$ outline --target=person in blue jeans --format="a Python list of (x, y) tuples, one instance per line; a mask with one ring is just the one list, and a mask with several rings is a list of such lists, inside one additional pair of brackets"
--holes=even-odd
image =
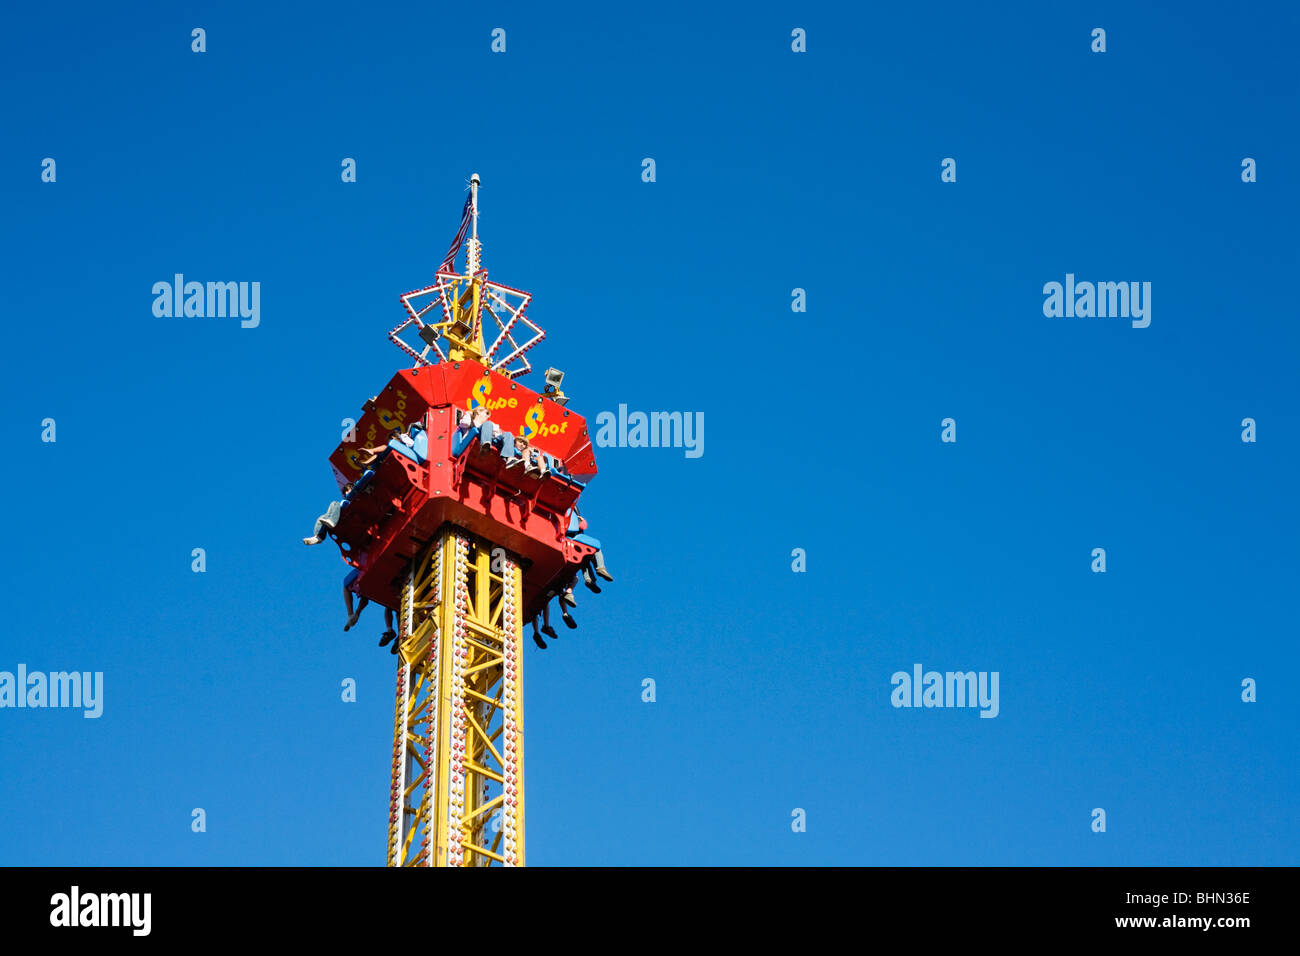
[(351, 499), (353, 484), (348, 482), (343, 489), (344, 495), (342, 501), (332, 501), (325, 512), (316, 519), (312, 536), (303, 538), (303, 543), (307, 545), (315, 545), (323, 542), (329, 532), (334, 530), (341, 517), (341, 510)]
[(490, 412), (485, 406), (479, 406), (474, 409), (462, 411), (453, 443), (452, 454), (456, 458), (469, 447), (475, 437), (479, 438), (481, 451), (495, 450), (508, 460), (517, 456), (513, 435), (497, 427), (490, 419)]
[(580, 566), (586, 586), (595, 593), (600, 593), (601, 589), (595, 582), (595, 574), (612, 583), (614, 579), (606, 567), (600, 541), (585, 533), (588, 526), (575, 505), (571, 512), (567, 532), (567, 536), (580, 543), (587, 544), (595, 549), (594, 553), (586, 557)]
[(503, 459), (509, 460), (517, 455), (514, 438), (510, 432), (502, 430), (488, 419), (483, 425), (480, 432), (480, 440), (482, 449), (495, 448)]

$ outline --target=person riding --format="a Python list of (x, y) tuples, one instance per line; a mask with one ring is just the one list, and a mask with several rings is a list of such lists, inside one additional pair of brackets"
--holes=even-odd
[(303, 538), (303, 543), (307, 545), (315, 545), (323, 542), (330, 531), (334, 530), (341, 518), (341, 510), (351, 499), (353, 486), (350, 482), (343, 487), (343, 499), (339, 501), (332, 501), (325, 512), (316, 519), (312, 536)]
[[(559, 636), (550, 624), (549, 613), (549, 601), (556, 596), (556, 591), (547, 591), (540, 614), (534, 616), (532, 620), (533, 632), (532, 636), (535, 643), (540, 649), (546, 649), (547, 645), (542, 639), (538, 632), (538, 617), (544, 621), (540, 631), (555, 640)], [(562, 618), (567, 627), (574, 630), (578, 626), (576, 621), (569, 613), (562, 600), (559, 606)], [(577, 602), (573, 602), (575, 607)]]
[(600, 593), (600, 587), (596, 585), (594, 575), (598, 575), (611, 583), (615, 580), (606, 567), (600, 541), (592, 536), (586, 534), (587, 524), (575, 505), (571, 512), (567, 532), (567, 536), (580, 543), (587, 544), (595, 549), (594, 553), (586, 556), (580, 565), (580, 569), (587, 587), (595, 593)]
[[(346, 633), (357, 623), (362, 612), (370, 603), (369, 599), (356, 590), (356, 582), (360, 573), (359, 569), (355, 568), (344, 578), (343, 591), (348, 618), (343, 629)], [(390, 653), (397, 654), (399, 646), (394, 640), (397, 636), (394, 626), (394, 610), (385, 606), (385, 629), (377, 646), (384, 647), (393, 641)], [(354, 594), (361, 598), (354, 609)]]

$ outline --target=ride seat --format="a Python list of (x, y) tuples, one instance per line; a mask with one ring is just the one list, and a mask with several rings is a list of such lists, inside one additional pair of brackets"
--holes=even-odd
[(391, 440), (388, 444), (389, 449), (419, 464), (423, 464), (427, 457), (427, 450), (428, 442), (427, 433), (421, 428), (413, 438), (413, 446), (409, 446), (397, 439)]
[(586, 485), (556, 467), (558, 459), (542, 451), (542, 456), (546, 461), (549, 470), (548, 476), (576, 488), (580, 491), (584, 489)]

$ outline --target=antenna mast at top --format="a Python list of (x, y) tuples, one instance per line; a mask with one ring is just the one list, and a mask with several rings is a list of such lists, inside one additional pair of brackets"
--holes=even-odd
[[(437, 274), (435, 284), (403, 294), (400, 298), (408, 317), (389, 332), (389, 338), (419, 365), (430, 365), (445, 361), (476, 361), (512, 379), (532, 371), (526, 353), (545, 338), (545, 332), (525, 314), (532, 294), (490, 280), (481, 263), (482, 250), (478, 232), (478, 192), (481, 180), (475, 172), (469, 182), (468, 216), (462, 215), (461, 228)], [(465, 274), (455, 272), (454, 259), (467, 237)], [(416, 334), (412, 341), (404, 341), (401, 334), (410, 328)], [(496, 334), (490, 346), (485, 341), (485, 327)]]
[(472, 219), (472, 232), (466, 256), (466, 267), (468, 276), (472, 276), (481, 266), (481, 246), (478, 236), (478, 217), (479, 213), (477, 198), (480, 181), (478, 173), (472, 173), (470, 181)]

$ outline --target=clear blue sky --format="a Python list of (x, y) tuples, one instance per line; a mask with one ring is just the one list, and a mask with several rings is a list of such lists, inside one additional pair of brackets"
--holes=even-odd
[[(402, 364), (385, 334), (401, 317), (398, 294), (427, 283), (456, 228), (468, 173), (479, 171), (485, 260), (494, 278), (534, 293), (532, 315), (548, 330), (536, 364), (563, 367), (573, 408), (704, 411), (705, 455), (692, 461), (678, 449), (604, 449), (584, 507), (618, 582), (579, 597), (579, 630), (526, 657), (528, 852), (531, 864), (1297, 864), (1297, 416), (1295, 7), (1275, 1), (1238, 11), (1207, 4), (825, 5), (478, 6), (445, 16), (429, 5), (19, 5), (3, 21), (3, 443), (10, 453), (0, 669), (103, 671), (105, 713), (0, 709), (0, 864), (381, 864), (384, 851), (394, 672), (375, 609), (344, 635), (338, 554), (299, 543), (335, 489), (326, 460), (346, 418)], [(1069, 273), (1088, 280), (1152, 282), (1152, 323), (1044, 317), (1042, 286)], [(261, 282), (261, 322), (153, 317), (151, 286), (180, 272), (190, 279)], [(1000, 672), (1000, 713), (891, 707), (891, 673), (924, 668)], [(1107, 53), (1089, 52), (1092, 28), (1107, 29)], [(942, 158), (957, 159), (958, 182), (940, 183)], [(342, 158), (357, 159), (358, 182), (340, 182)], [(191, 53), (191, 28), (207, 30), (207, 53)], [(358, 703), (340, 702), (343, 678), (358, 681)], [(506, 54), (489, 51), (492, 28), (507, 30)], [(1242, 158), (1258, 161), (1258, 183), (1241, 182)], [(791, 313), (793, 288), (807, 289), (808, 313)], [(192, 808), (207, 810), (207, 833), (190, 832)], [(1092, 808), (1107, 810), (1107, 833), (1090, 832)], [(1242, 418), (1258, 421), (1258, 442), (1240, 441)], [(807, 549), (807, 573), (791, 572), (791, 549)], [(957, 420), (957, 443), (939, 441), (944, 417)], [(1107, 549), (1107, 573), (1089, 571), (1095, 547)], [(793, 28), (806, 29), (808, 53), (790, 51)], [(41, 183), (42, 158), (57, 160), (57, 182)], [(207, 573), (190, 571), (194, 547), (207, 549)], [(1240, 701), (1245, 677), (1258, 681), (1258, 703)], [(45, 417), (57, 420), (57, 443), (40, 442)]]

